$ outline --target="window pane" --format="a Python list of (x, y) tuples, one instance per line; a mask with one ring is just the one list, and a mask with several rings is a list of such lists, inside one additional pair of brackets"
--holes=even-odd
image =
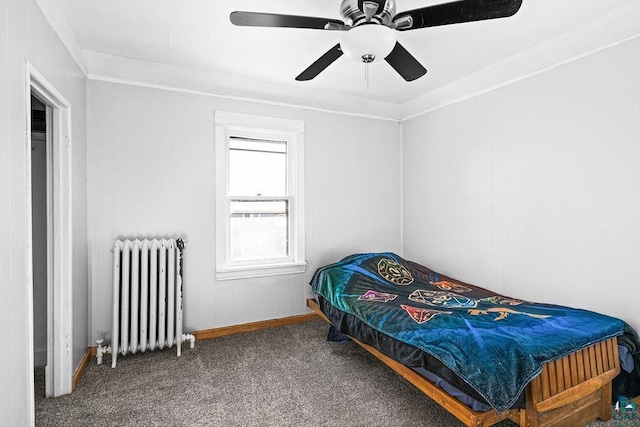
[(286, 141), (270, 141), (230, 137), (229, 168), (230, 181), (229, 186), (230, 195), (235, 196), (286, 196)]
[(231, 261), (262, 260), (289, 257), (288, 244), (288, 200), (280, 201), (231, 201), (230, 237)]

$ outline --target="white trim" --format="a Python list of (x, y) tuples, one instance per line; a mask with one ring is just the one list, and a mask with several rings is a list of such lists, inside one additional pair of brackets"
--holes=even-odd
[[(101, 81), (106, 82), (168, 91), (180, 93), (199, 95), (228, 100), (247, 102), (280, 107), (311, 111), (348, 116), (373, 119), (396, 122), (402, 121), (399, 117), (382, 116), (380, 115), (354, 112), (344, 111), (335, 109), (315, 107), (309, 105), (265, 100), (265, 99), (227, 95), (218, 94), (210, 92), (188, 89), (172, 86), (151, 83), (113, 77), (88, 73), (87, 78), (93, 81)], [(362, 102), (377, 102), (384, 103), (384, 101), (372, 100), (362, 98)]]
[(53, 378), (52, 376), (54, 363), (51, 357), (51, 350), (55, 344), (53, 339), (54, 334), (52, 310), (53, 304), (53, 298), (52, 291), (54, 287), (53, 281), (54, 275), (54, 240), (53, 236), (54, 224), (53, 216), (54, 204), (54, 177), (53, 130), (54, 112), (53, 108), (49, 105), (45, 103), (46, 113), (46, 130), (45, 134), (46, 154), (46, 215), (47, 231), (46, 242), (47, 248), (46, 265), (46, 284), (47, 306), (46, 320), (47, 328), (46, 359), (45, 372), (45, 392), (46, 396), (53, 396)]
[(232, 127), (243, 129), (252, 130), (256, 132), (293, 132), (300, 133), (304, 132), (304, 121), (274, 117), (218, 110), (215, 113), (215, 124), (227, 127)]
[[(435, 97), (440, 97), (438, 92), (463, 86), (467, 80), (471, 79), (476, 75), (500, 76), (504, 74), (501, 67), (506, 67), (517, 72), (523, 68), (519, 58), (506, 58), (503, 62), (454, 82), (449, 85), (424, 94), (400, 104), (393, 104), (400, 109), (399, 117), (371, 114), (346, 111), (328, 108), (321, 108), (303, 104), (272, 101), (256, 98), (218, 94), (209, 92), (119, 78), (91, 73), (87, 73), (87, 78), (91, 80), (128, 85), (189, 94), (193, 94), (223, 99), (305, 110), (356, 117), (396, 122), (400, 123), (420, 116), (482, 95), (581, 59), (618, 45), (640, 37), (640, 34), (633, 34), (613, 41), (604, 45), (553, 63), (515, 77), (507, 79), (478, 90), (460, 90), (463, 94), (459, 96), (449, 96), (445, 93), (441, 96), (443, 100), (438, 102)], [(564, 48), (571, 44), (559, 42), (559, 37), (547, 41), (544, 49), (540, 46), (535, 46), (530, 49), (532, 59), (536, 54), (533, 50), (539, 50), (544, 58), (548, 57), (548, 51), (553, 49), (556, 44)], [(579, 27), (561, 35), (566, 38), (581, 30), (593, 32)], [(371, 102), (383, 103), (386, 101), (375, 100)], [(527, 59), (527, 63), (534, 61)], [(610, 13), (619, 13), (617, 10)]]
[(216, 279), (220, 281), (228, 280), (252, 278), (304, 273), (306, 270), (307, 262), (290, 262), (288, 263), (266, 265), (257, 265), (242, 267), (220, 268), (216, 268)]
[[(222, 280), (302, 273), (306, 270), (305, 252), (304, 191), (304, 121), (224, 111), (215, 111), (215, 206), (216, 220), (216, 280)], [(229, 139), (233, 134), (250, 137), (270, 137), (287, 141), (288, 163), (287, 179), (288, 193), (285, 198), (289, 200), (290, 220), (290, 241), (292, 245), (288, 259), (268, 261), (262, 260), (260, 264), (252, 263), (232, 263), (229, 244), (230, 223), (228, 186), (229, 176), (228, 152), (229, 148)]]
[(400, 222), (399, 226), (400, 230), (400, 256), (404, 258), (404, 175), (404, 147), (403, 130), (404, 124), (401, 122), (399, 125), (399, 148), (400, 154), (399, 158), (400, 164), (400, 180), (399, 185), (400, 201), (399, 205), (400, 215)]
[[(48, 228), (48, 245), (52, 250), (48, 253), (49, 274), (47, 286), (48, 300), (47, 321), (48, 325), (46, 383), (46, 395), (51, 396), (58, 396), (71, 393), (73, 369), (72, 350), (72, 284), (73, 278), (72, 209), (71, 108), (70, 104), (41, 73), (26, 61), (26, 72), (25, 99), (29, 107), (32, 92), (51, 109), (51, 145), (48, 149), (48, 178), (50, 178), (48, 193), (52, 192), (53, 196), (48, 195), (49, 216), (52, 217), (52, 226)], [(33, 346), (33, 318), (32, 229), (32, 215), (31, 196), (28, 197), (27, 218), (28, 240), (26, 245), (28, 270), (28, 314), (30, 321), (30, 345)], [(27, 172), (26, 181), (31, 195), (31, 144), (30, 125), (31, 113), (28, 107), (26, 130)], [(29, 356), (31, 372), (33, 364), (33, 350)]]
[[(25, 115), (26, 119), (25, 130), (25, 144), (26, 156), (25, 179), (27, 192), (26, 203), (26, 223), (27, 227), (26, 238), (26, 255), (27, 307), (28, 341), (28, 348), (27, 363), (29, 384), (34, 384), (34, 334), (33, 281), (32, 222), (32, 199), (31, 190), (32, 186), (31, 149), (31, 91), (30, 76), (27, 67), (25, 91), (28, 95), (25, 105)], [(35, 398), (33, 388), (31, 388), (28, 405), (29, 415), (29, 426), (35, 426)]]
[[(471, 99), (548, 71), (640, 37), (640, 34), (632, 34), (604, 45), (553, 63), (515, 77), (504, 80), (484, 88), (476, 90), (465, 90), (464, 86), (477, 75), (486, 76), (504, 76), (503, 67), (516, 72), (523, 69), (522, 59), (516, 57), (506, 59), (500, 63), (442, 87), (424, 94), (400, 104), (393, 104), (400, 109), (399, 117), (385, 116), (381, 115), (344, 111), (335, 109), (314, 107), (309, 105), (272, 101), (256, 98), (227, 95), (163, 85), (88, 73), (86, 78), (93, 80), (191, 94), (207, 96), (217, 98), (312, 111), (402, 123), (425, 114)], [(544, 48), (540, 45), (530, 48), (531, 58), (537, 58), (536, 52), (540, 52), (544, 60), (548, 57), (548, 51), (553, 49), (555, 45), (565, 48), (571, 44), (561, 44), (558, 37), (546, 41)], [(439, 93), (459, 87), (463, 94), (459, 96), (439, 95)], [(581, 30), (593, 33), (590, 26), (588, 31), (580, 27), (561, 35), (566, 38)], [(534, 59), (525, 59), (525, 65), (533, 63)], [(380, 100), (368, 100), (363, 98), (364, 101), (385, 103)], [(438, 101), (435, 97), (442, 97), (443, 101)], [(619, 13), (617, 10), (610, 13)], [(426, 104), (431, 106), (421, 107)], [(537, 66), (538, 62), (532, 65)]]

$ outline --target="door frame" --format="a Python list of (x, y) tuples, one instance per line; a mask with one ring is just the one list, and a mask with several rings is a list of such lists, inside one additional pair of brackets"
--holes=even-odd
[[(29, 368), (33, 377), (33, 261), (32, 254), (31, 151), (31, 103), (30, 98), (32, 94), (46, 104), (47, 110), (47, 242), (48, 249), (47, 264), (47, 365), (45, 370), (46, 396), (58, 396), (71, 393), (72, 389), (73, 364), (72, 305), (73, 261), (72, 230), (72, 206), (71, 105), (53, 85), (30, 63), (26, 61), (26, 84), (25, 97), (27, 105), (26, 146), (27, 174), (26, 178), (28, 195), (27, 200), (27, 257), (29, 335)], [(35, 407), (32, 390), (32, 406)]]

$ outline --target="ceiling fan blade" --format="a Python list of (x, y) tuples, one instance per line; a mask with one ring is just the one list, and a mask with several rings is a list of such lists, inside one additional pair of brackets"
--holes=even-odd
[(332, 29), (338, 26), (344, 26), (343, 22), (338, 20), (316, 17), (277, 14), (239, 11), (235, 11), (230, 14), (230, 19), (233, 24), (239, 26), (275, 27), (301, 28), (314, 29), (324, 29), (329, 24), (334, 24)]
[(410, 18), (413, 23), (409, 26), (398, 26), (398, 30), (402, 31), (429, 27), (484, 20), (507, 17), (514, 15), (519, 9), (523, 0), (461, 0), (458, 1), (436, 5), (399, 13), (394, 18), (394, 22), (402, 21)]
[(392, 51), (385, 59), (406, 81), (412, 81), (424, 75), (428, 71), (397, 41), (394, 48)]
[(343, 55), (343, 53), (340, 47), (339, 43), (332, 48), (323, 55), (306, 69), (299, 75), (294, 80), (301, 81), (306, 81), (310, 80), (314, 78), (321, 72)]

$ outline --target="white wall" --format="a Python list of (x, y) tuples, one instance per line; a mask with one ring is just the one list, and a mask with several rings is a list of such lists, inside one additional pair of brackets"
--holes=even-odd
[[(338, 260), (354, 252), (400, 250), (400, 125), (396, 122), (362, 118), (298, 109), (89, 80), (87, 111), (88, 141), (88, 203), (92, 325), (89, 340), (110, 335), (111, 315), (111, 243), (118, 237), (181, 235), (188, 239), (185, 256), (185, 328), (192, 331), (306, 313), (305, 298), (309, 291), (308, 283), (316, 267)], [(223, 110), (303, 120), (305, 124), (306, 250), (308, 265), (306, 274), (246, 280), (215, 281), (214, 152), (214, 110)]]
[(74, 243), (73, 300), (74, 304), (73, 323), (73, 358), (75, 367), (86, 350), (87, 317), (86, 194), (85, 121), (85, 78), (43, 16), (33, 0), (0, 0), (0, 194), (2, 198), (0, 205), (0, 234), (5, 242), (0, 247), (0, 328), (4, 333), (0, 355), (0, 404), (1, 424), (14, 426), (29, 425), (32, 390), (32, 367), (29, 363), (29, 330), (31, 322), (28, 312), (28, 270), (27, 265), (28, 225), (26, 218), (29, 196), (28, 183), (28, 149), (26, 136), (28, 95), (26, 88), (25, 61), (29, 61), (72, 104), (73, 172), (73, 235)]
[(404, 177), (404, 255), (450, 276), (517, 297), (590, 309), (620, 317), (640, 331), (640, 319), (638, 282), (640, 275), (640, 108), (640, 40), (635, 39), (506, 87), (416, 118), (403, 123)]

